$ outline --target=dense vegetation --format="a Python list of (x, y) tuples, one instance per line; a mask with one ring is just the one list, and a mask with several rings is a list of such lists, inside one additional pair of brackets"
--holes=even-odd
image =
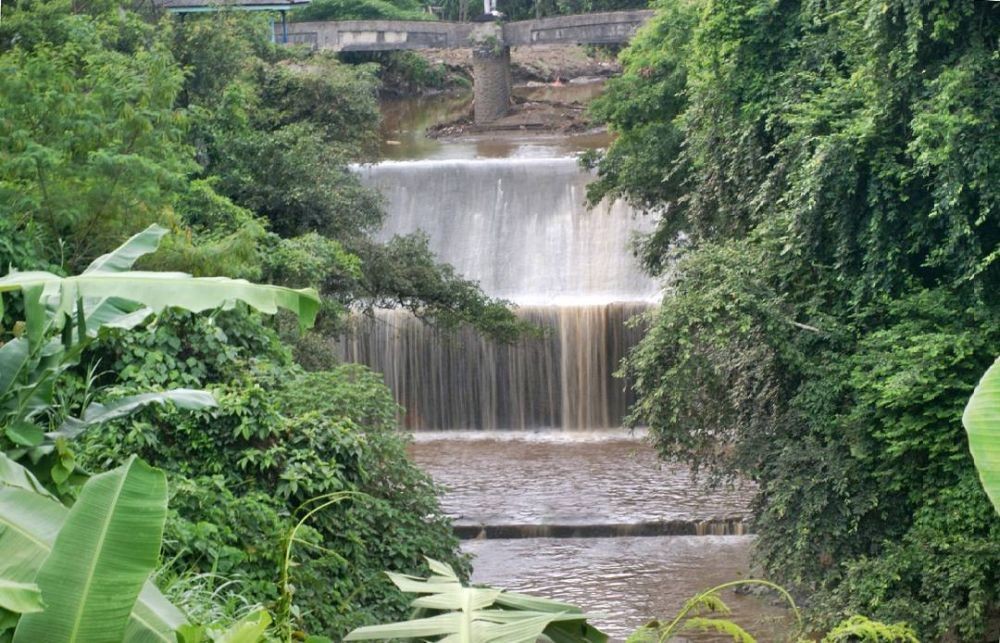
[(659, 227), (640, 247), (648, 269), (667, 276), (668, 291), (646, 337), (624, 367), (640, 396), (630, 421), (648, 425), (662, 455), (699, 464), (716, 476), (743, 475), (756, 481), (757, 556), (769, 575), (805, 594), (813, 621), (828, 625), (852, 611), (913, 624), (926, 641), (946, 636), (977, 642), (1000, 607), (1000, 522), (977, 480), (959, 417), (977, 378), (1000, 351), (1000, 194), (996, 177), (1000, 155), (1000, 8), (994, 3), (944, 0), (828, 3), (791, 0), (668, 1), (623, 56), (626, 70), (594, 109), (620, 136), (605, 155), (589, 159), (599, 173), (590, 197), (623, 196), (652, 213)]
[[(379, 197), (359, 183), (348, 164), (370, 158), (376, 137), (375, 68), (269, 44), (266, 18), (226, 13), (175, 21), (116, 1), (22, 0), (6, 5), (0, 32), (0, 269), (49, 271), (0, 277), (0, 292), (19, 291), (0, 305), (0, 507), (36, 531), (0, 530), (0, 639), (47, 640), (54, 621), (74, 612), (98, 620), (112, 610), (123, 629), (135, 604), (165, 603), (156, 588), (142, 589), (155, 565), (161, 589), (197, 623), (228, 622), (258, 603), (272, 608), (284, 636), (341, 635), (356, 626), (404, 617), (409, 602), (380, 572), (421, 572), (429, 554), (455, 587), (467, 569), (428, 478), (407, 462), (395, 404), (378, 376), (359, 366), (336, 365), (331, 340), (349, 308), (399, 306), (444, 327), (468, 323), (503, 341), (525, 330), (507, 308), (434, 258), (421, 235), (373, 241), (383, 214)], [(804, 596), (812, 622), (827, 629), (854, 612), (913, 625), (924, 639), (980, 640), (1000, 608), (1000, 522), (976, 477), (959, 417), (976, 380), (1000, 350), (1000, 195), (995, 177), (1000, 150), (1000, 9), (991, 3), (948, 0), (829, 3), (786, 0), (670, 1), (624, 56), (627, 70), (594, 109), (620, 136), (607, 154), (589, 159), (600, 173), (590, 197), (624, 196), (657, 216), (658, 228), (640, 247), (646, 266), (668, 278), (669, 293), (624, 369), (640, 396), (631, 421), (648, 425), (663, 455), (702, 466), (718, 479), (740, 474), (757, 482), (758, 557), (769, 574)], [(174, 274), (132, 282), (127, 296), (107, 273), (127, 271), (137, 259), (141, 267), (272, 281), (324, 294), (317, 331), (304, 332), (320, 306), (316, 294), (205, 280), (212, 295), (195, 295), (191, 278)], [(425, 16), (414, 3), (334, 0), (311, 7), (317, 17)], [(875, 625), (857, 616), (830, 632), (847, 641)], [(130, 574), (116, 574), (96, 555), (114, 544), (113, 564), (135, 562)], [(244, 624), (252, 641), (271, 621), (255, 611)], [(89, 574), (104, 575), (99, 594), (76, 592)], [(556, 12), (634, 6), (557, 3)], [(96, 523), (106, 519), (114, 542), (95, 542)], [(160, 632), (174, 633), (172, 608), (162, 606)], [(127, 489), (132, 506), (116, 505), (112, 485)], [(500, 6), (523, 18), (542, 4)], [(143, 229), (118, 255), (93, 260)], [(532, 626), (549, 627), (551, 612)]]
[[(360, 184), (347, 165), (370, 157), (378, 121), (374, 68), (270, 45), (266, 17), (232, 13), (189, 18), (182, 23), (116, 2), (44, 1), (5, 3), (0, 42), (0, 267), (71, 275), (152, 222), (168, 228), (159, 251), (139, 261), (146, 268), (256, 279), (318, 289), (324, 296), (316, 331), (304, 334), (290, 315), (268, 323), (244, 306), (207, 316), (167, 310), (135, 329), (103, 329), (56, 375), (56, 397), (34, 415), (31, 425), (4, 423), (0, 449), (26, 459), (24, 443), (80, 414), (87, 404), (180, 387), (209, 389), (219, 407), (192, 412), (172, 404), (150, 406), (48, 449), (37, 473), (65, 500), (78, 494), (82, 474), (100, 472), (137, 454), (167, 471), (171, 496), (162, 578), (182, 605), (197, 610), (237, 592), (243, 604), (276, 602), (285, 542), (305, 502), (333, 491), (363, 491), (365, 498), (333, 505), (309, 520), (292, 574), (295, 626), (336, 636), (357, 624), (403, 615), (407, 602), (380, 573), (386, 568), (418, 572), (428, 554), (467, 569), (440, 511), (430, 481), (405, 460), (405, 439), (395, 431), (396, 407), (380, 378), (359, 367), (335, 367), (330, 334), (341, 327), (347, 307), (402, 306), (440, 326), (471, 323), (499, 339), (513, 339), (523, 328), (503, 302), (486, 298), (476, 286), (436, 260), (420, 235), (378, 243), (371, 238), (383, 215), (380, 197)], [(0, 313), (0, 345), (16, 347), (24, 332), (24, 302), (15, 296)]]
[(434, 20), (434, 15), (426, 10), (423, 4), (415, 0), (318, 0), (294, 12), (295, 20), (308, 21), (339, 20), (374, 20), (378, 19), (397, 20)]
[[(497, 8), (507, 20), (523, 20), (548, 16), (613, 11), (648, 8), (649, 4), (648, 0), (499, 0), (496, 4)], [(439, 4), (444, 19), (457, 20), (464, 16), (471, 18), (482, 13), (482, 2), (475, 0), (442, 0)]]

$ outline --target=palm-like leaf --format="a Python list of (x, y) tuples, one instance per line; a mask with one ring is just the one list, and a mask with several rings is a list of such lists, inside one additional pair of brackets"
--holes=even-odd
[(998, 512), (1000, 512), (1000, 358), (985, 373), (967, 404), (963, 417), (963, 423), (966, 429), (973, 458), (986, 492)]
[[(162, 520), (159, 516), (166, 499), (161, 474), (138, 463), (132, 463), (88, 482), (72, 512), (88, 514), (74, 521), (72, 528), (58, 538), (70, 511), (57, 502), (21, 487), (0, 485), (0, 569), (0, 577), (26, 583), (38, 582), (48, 607), (42, 614), (24, 616), (18, 627), (18, 641), (55, 641), (68, 640), (44, 629), (45, 623), (25, 624), (26, 620), (57, 618), (64, 624), (68, 614), (76, 614), (83, 598), (85, 583), (78, 578), (81, 571), (86, 575), (89, 567), (80, 563), (85, 560), (95, 567), (88, 591), (85, 618), (121, 619), (122, 604), (132, 597), (132, 603), (125, 612), (124, 633), (119, 629), (115, 641), (166, 643), (175, 641), (174, 630), (185, 622), (183, 615), (169, 603), (147, 578), (156, 560), (155, 552), (149, 564), (150, 541), (155, 538), (157, 553)], [(118, 560), (108, 569), (98, 569), (110, 555), (118, 556), (123, 550), (128, 562), (124, 572)], [(118, 501), (109, 506), (108, 500), (116, 482), (123, 484)], [(91, 527), (107, 524), (107, 533), (101, 538)], [(85, 640), (111, 640), (106, 636), (96, 636)], [(123, 512), (131, 512), (132, 518), (122, 521)], [(112, 515), (109, 523), (101, 512), (105, 510)], [(55, 579), (55, 593), (50, 589), (51, 577)], [(13, 479), (31, 476), (23, 471)], [(110, 588), (97, 586), (108, 582), (115, 584)], [(49, 557), (55, 548), (61, 553)], [(43, 566), (50, 568), (43, 574)]]
[(167, 234), (168, 230), (158, 225), (152, 224), (143, 231), (135, 235), (113, 251), (101, 256), (96, 259), (84, 270), (83, 274), (98, 272), (123, 272), (131, 270), (137, 260), (146, 255), (156, 251), (163, 236)]
[(46, 271), (14, 272), (0, 279), (0, 292), (27, 291), (42, 288), (41, 301), (57, 320), (74, 314), (80, 300), (103, 301), (114, 298), (138, 303), (157, 313), (167, 307), (176, 307), (195, 312), (229, 306), (236, 301), (242, 301), (262, 312), (274, 314), (280, 306), (296, 313), (305, 327), (312, 324), (319, 307), (319, 297), (314, 289), (293, 289), (280, 286), (254, 284), (244, 280), (219, 277), (196, 278), (184, 273), (135, 271), (116, 273), (93, 272), (69, 277), (60, 277)]
[(84, 411), (81, 418), (67, 418), (57, 430), (46, 434), (47, 439), (53, 440), (59, 437), (73, 438), (86, 428), (127, 416), (142, 408), (154, 404), (172, 403), (179, 408), (189, 410), (200, 410), (216, 407), (217, 402), (212, 394), (206, 391), (190, 389), (172, 389), (164, 392), (144, 393), (125, 397), (106, 404), (92, 403)]
[[(314, 289), (292, 289), (278, 286), (253, 284), (244, 280), (221, 278), (196, 278), (184, 273), (131, 271), (134, 262), (144, 255), (155, 251), (166, 230), (154, 224), (127, 241), (116, 250), (98, 258), (79, 276), (61, 277), (45, 271), (13, 272), (0, 279), (0, 315), (3, 311), (2, 293), (20, 291), (23, 297), (26, 317), (26, 338), (36, 354), (45, 335), (63, 328), (68, 319), (80, 342), (84, 336), (92, 336), (103, 326), (131, 328), (153, 313), (168, 307), (177, 307), (194, 312), (229, 306), (239, 300), (262, 312), (275, 313), (280, 307), (296, 312), (302, 327), (312, 326), (319, 307), (319, 297)], [(12, 342), (0, 349), (0, 360), (6, 367), (29, 362), (22, 346), (8, 347)], [(11, 385), (0, 379), (0, 395)], [(0, 372), (11, 372), (11, 368), (2, 368)]]
[[(80, 276), (62, 277), (46, 272), (14, 272), (0, 279), (0, 314), (3, 309), (3, 293), (20, 291), (24, 301), (26, 328), (24, 335), (0, 346), (0, 432), (19, 449), (8, 452), (16, 460), (28, 454), (36, 464), (53, 450), (54, 439), (74, 436), (88, 426), (127, 414), (149, 403), (171, 401), (183, 408), (204, 408), (215, 405), (208, 394), (183, 390), (147, 394), (119, 401), (106, 407), (91, 406), (82, 418), (70, 418), (58, 429), (46, 433), (43, 427), (52, 410), (55, 382), (69, 369), (78, 363), (83, 350), (102, 327), (131, 328), (166, 307), (177, 307), (195, 312), (232, 305), (239, 300), (264, 313), (275, 313), (280, 307), (295, 311), (303, 328), (312, 324), (319, 307), (318, 293), (311, 289), (297, 290), (222, 278), (195, 278), (185, 274), (130, 271), (136, 260), (155, 250), (166, 229), (154, 225), (134, 236), (116, 250), (95, 260)], [(71, 472), (55, 466), (50, 476), (60, 484)]]
[(425, 579), (399, 574), (389, 573), (390, 580), (403, 592), (422, 594), (410, 604), (422, 612), (445, 611), (441, 613), (402, 622), (358, 628), (345, 637), (345, 641), (433, 638), (442, 643), (533, 643), (543, 635), (554, 641), (603, 643), (608, 639), (603, 633), (586, 623), (587, 616), (576, 606), (490, 588), (465, 588), (449, 565), (428, 559), (433, 574)]

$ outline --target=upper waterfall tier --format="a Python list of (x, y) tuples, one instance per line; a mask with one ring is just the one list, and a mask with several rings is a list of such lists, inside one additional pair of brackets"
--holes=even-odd
[(659, 289), (655, 281), (642, 272), (629, 246), (636, 233), (649, 230), (649, 220), (638, 216), (625, 202), (603, 203), (589, 211), (585, 205), (586, 185), (594, 177), (580, 168), (575, 158), (503, 159), (386, 162), (357, 168), (365, 183), (378, 189), (387, 199), (387, 217), (379, 236), (384, 240), (394, 235), (422, 231), (428, 235), (430, 246), (442, 261), (452, 264), (463, 277), (479, 281), (486, 293), (525, 305), (566, 304), (581, 305), (625, 301), (654, 301)]

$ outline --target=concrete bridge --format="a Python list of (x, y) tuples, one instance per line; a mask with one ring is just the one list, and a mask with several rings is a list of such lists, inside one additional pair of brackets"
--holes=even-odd
[(651, 9), (562, 16), (507, 23), (461, 23), (437, 21), (398, 21), (386, 20), (289, 23), (286, 41), (334, 51), (383, 51), (437, 48), (468, 48), (473, 50), (475, 117), (477, 123), (490, 123), (507, 113), (511, 96), (510, 47), (557, 44), (605, 44), (626, 42), (654, 13)]

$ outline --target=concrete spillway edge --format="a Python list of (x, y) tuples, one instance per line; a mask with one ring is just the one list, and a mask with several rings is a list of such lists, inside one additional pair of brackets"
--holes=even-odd
[(741, 518), (726, 519), (655, 521), (635, 523), (580, 524), (522, 524), (488, 525), (457, 523), (453, 526), (455, 535), (463, 540), (484, 539), (563, 538), (655, 537), (661, 536), (742, 536), (754, 533), (751, 526)]

